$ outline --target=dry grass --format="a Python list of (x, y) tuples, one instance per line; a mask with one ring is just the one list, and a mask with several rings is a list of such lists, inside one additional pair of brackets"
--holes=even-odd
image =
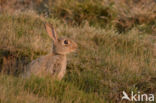
[[(43, 22), (48, 21), (52, 23), (56, 26), (58, 34), (61, 36), (69, 37), (77, 41), (79, 48), (76, 54), (71, 54), (69, 57), (69, 62), (67, 68), (67, 73), (65, 77), (62, 81), (51, 81), (49, 77), (33, 77), (27, 80), (21, 80), (20, 78), (1, 75), (0, 82), (4, 85), (0, 85), (2, 92), (0, 98), (3, 103), (15, 102), (19, 102), (23, 101), (28, 102), (43, 102), (47, 103), (51, 101), (57, 102), (68, 103), (74, 101), (74, 103), (84, 102), (85, 103), (96, 103), (107, 101), (111, 102), (120, 101), (120, 95), (123, 90), (128, 91), (134, 90), (138, 90), (142, 92), (156, 92), (154, 83), (151, 78), (155, 78), (155, 62), (153, 61), (152, 44), (147, 38), (148, 36), (135, 28), (125, 34), (119, 34), (113, 29), (97, 29), (86, 24), (82, 27), (72, 27), (52, 18), (44, 19), (36, 14), (29, 12), (29, 14), (25, 13), (19, 13), (15, 15), (8, 15), (4, 14), (0, 16), (0, 20), (2, 31), (0, 31), (1, 38), (0, 39), (1, 47), (0, 45), (1, 51), (0, 55), (1, 61), (1, 66), (4, 70), (8, 70), (8, 65), (12, 65), (10, 67), (13, 71), (20, 68), (16, 64), (13, 69), (13, 64), (21, 63), (27, 61), (25, 64), (38, 57), (45, 54), (50, 52), (51, 48), (51, 41), (47, 35), (44, 29)], [(8, 94), (11, 97), (6, 98)], [(18, 61), (15, 63), (11, 61)], [(6, 89), (10, 90), (8, 93)]]
[(83, 25), (87, 22), (91, 25), (97, 27), (112, 27), (112, 26), (116, 27), (117, 31), (121, 33), (129, 30), (135, 27), (139, 28), (140, 30), (144, 30), (153, 34), (156, 32), (155, 20), (156, 18), (156, 2), (153, 0), (133, 0), (129, 1), (125, 0), (117, 0), (119, 1), (113, 0), (83, 0), (85, 1), (77, 0), (52, 0), (54, 1), (48, 0), (37, 0), (33, 1), (29, 0), (12, 0), (11, 2), (7, 0), (1, 0), (0, 5), (0, 11), (2, 12), (6, 12), (13, 13), (16, 11), (25, 11), (31, 9), (32, 9), (38, 12), (38, 13), (48, 17), (54, 17), (58, 19), (61, 19), (61, 21), (67, 23), (71, 25)]
[[(122, 32), (122, 30), (126, 30), (130, 29), (135, 26), (137, 25), (141, 25), (143, 27), (142, 31), (144, 29), (148, 29), (150, 30), (146, 30), (149, 32), (153, 32), (151, 31), (155, 32), (155, 27), (156, 29), (155, 25), (150, 25), (155, 23), (156, 15), (156, 2), (153, 0), (147, 0), (149, 1), (144, 0), (132, 1), (134, 0), (129, 1), (123, 0), (119, 0), (121, 1), (115, 1), (115, 7), (118, 13), (118, 17), (116, 21), (117, 23), (117, 27), (118, 27), (120, 32)], [(149, 29), (150, 27), (151, 29)]]
[[(155, 75), (156, 63), (153, 55), (152, 46), (154, 41), (148, 37), (154, 32), (146, 32), (152, 30), (148, 27), (154, 26), (155, 24), (148, 24), (143, 23), (138, 26), (133, 26), (128, 31), (119, 33), (113, 23), (117, 18), (113, 17), (111, 25), (104, 28), (100, 28), (89, 23), (89, 19), (80, 25), (71, 24), (64, 21), (62, 17), (56, 16), (46, 18), (32, 11), (28, 11), (24, 12), (16, 12), (9, 14), (5, 13), (1, 13), (0, 18), (0, 29), (1, 27), (0, 36), (0, 69), (6, 73), (0, 73), (0, 102), (5, 103), (19, 103), (23, 102), (28, 103), (32, 102), (35, 103), (106, 103), (117, 103), (121, 102), (121, 94), (123, 90), (127, 92), (134, 91), (139, 91), (142, 93), (156, 93)], [(31, 78), (22, 80), (17, 74), (22, 71), (22, 67), (34, 59), (40, 56), (51, 52), (51, 41), (44, 28), (44, 22), (50, 22), (55, 26), (59, 36), (69, 37), (75, 40), (78, 44), (79, 48), (75, 54), (70, 54), (68, 60), (67, 73), (62, 81), (56, 81), (47, 76), (39, 77), (32, 76)], [(130, 10), (126, 7), (122, 8), (121, 15), (119, 17), (131, 18), (137, 15), (147, 14), (148, 10), (144, 10), (140, 12), (136, 10), (137, 6), (133, 6), (133, 3), (131, 9), (135, 11), (127, 14), (123, 10)], [(61, 8), (69, 10), (71, 6), (76, 5), (71, 2), (70, 7), (62, 6), (58, 6), (63, 4), (56, 5), (59, 7), (54, 9), (56, 10), (63, 10)], [(101, 5), (106, 5), (109, 7), (112, 1), (103, 0)], [(149, 12), (149, 15), (154, 15), (154, 10)], [(89, 2), (85, 1), (88, 6), (86, 8), (91, 6)], [(43, 2), (42, 0), (38, 0), (38, 5)], [(116, 1), (116, 11), (118, 11), (117, 6), (119, 5)], [(75, 8), (77, 10), (81, 12), (81, 9)], [(114, 10), (114, 5), (110, 10)], [(124, 3), (126, 5), (123, 0), (120, 4)], [(96, 6), (92, 0), (93, 5)], [(14, 75), (7, 75), (10, 73)], [(136, 4), (142, 6), (142, 4)], [(72, 12), (71, 15), (75, 15)], [(87, 16), (87, 18), (91, 16)]]

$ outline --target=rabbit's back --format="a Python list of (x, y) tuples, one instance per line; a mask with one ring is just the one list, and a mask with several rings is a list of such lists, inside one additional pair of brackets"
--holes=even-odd
[(64, 76), (66, 68), (66, 56), (58, 55), (48, 54), (50, 55), (43, 56), (39, 58), (38, 58), (30, 63), (27, 68), (27, 75), (33, 74), (37, 75), (43, 73), (41, 72), (46, 72), (51, 74), (53, 76), (57, 76), (58, 78), (62, 78)]

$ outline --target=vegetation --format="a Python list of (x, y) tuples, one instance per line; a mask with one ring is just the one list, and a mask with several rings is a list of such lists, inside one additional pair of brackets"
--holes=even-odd
[[(36, 0), (36, 2), (32, 2), (28, 0), (23, 0), (23, 2), (15, 3), (18, 5), (12, 5), (16, 2), (11, 2), (7, 3), (7, 0), (0, 0), (1, 8), (2, 6), (0, 17), (0, 29), (1, 27), (0, 36), (0, 68), (1, 72), (0, 77), (0, 103), (52, 103), (116, 103), (121, 102), (122, 92), (123, 90), (130, 94), (131, 91), (145, 93), (156, 93), (156, 73), (155, 71), (156, 63), (154, 55), (153, 46), (155, 41), (156, 25), (155, 2), (153, 1), (140, 0), (139, 2), (127, 2), (123, 0), (119, 0), (118, 2), (111, 0), (110, 1), (104, 0), (75, 0), (59, 0), (55, 1), (49, 0), (46, 1), (42, 0)], [(63, 80), (58, 81), (48, 76), (37, 77), (33, 76), (27, 79), (20, 78), (19, 75), (22, 71), (22, 67), (38, 57), (51, 52), (51, 41), (46, 32), (44, 26), (44, 22), (50, 22), (55, 26), (59, 36), (63, 36), (72, 38), (78, 43), (79, 49), (74, 53), (69, 56), (68, 61), (67, 72)], [(21, 10), (22, 7), (27, 8), (26, 12)], [(33, 5), (33, 10), (28, 10), (32, 7), (29, 5)], [(15, 12), (16, 9), (20, 10)], [(147, 4), (151, 6), (147, 6)], [(142, 12), (138, 11), (142, 10)]]

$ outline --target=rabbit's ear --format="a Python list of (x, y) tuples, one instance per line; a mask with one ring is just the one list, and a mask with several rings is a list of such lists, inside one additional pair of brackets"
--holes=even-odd
[(57, 35), (52, 25), (47, 23), (45, 25), (46, 30), (48, 34), (53, 40), (55, 43), (57, 40)]

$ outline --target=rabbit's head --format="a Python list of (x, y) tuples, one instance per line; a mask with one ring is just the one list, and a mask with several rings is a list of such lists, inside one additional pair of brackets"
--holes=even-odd
[(58, 54), (65, 55), (76, 50), (77, 48), (77, 44), (72, 40), (68, 38), (58, 38), (57, 34), (54, 29), (52, 25), (47, 23), (45, 24), (46, 30), (47, 32), (50, 37), (52, 38), (53, 42), (53, 53)]

